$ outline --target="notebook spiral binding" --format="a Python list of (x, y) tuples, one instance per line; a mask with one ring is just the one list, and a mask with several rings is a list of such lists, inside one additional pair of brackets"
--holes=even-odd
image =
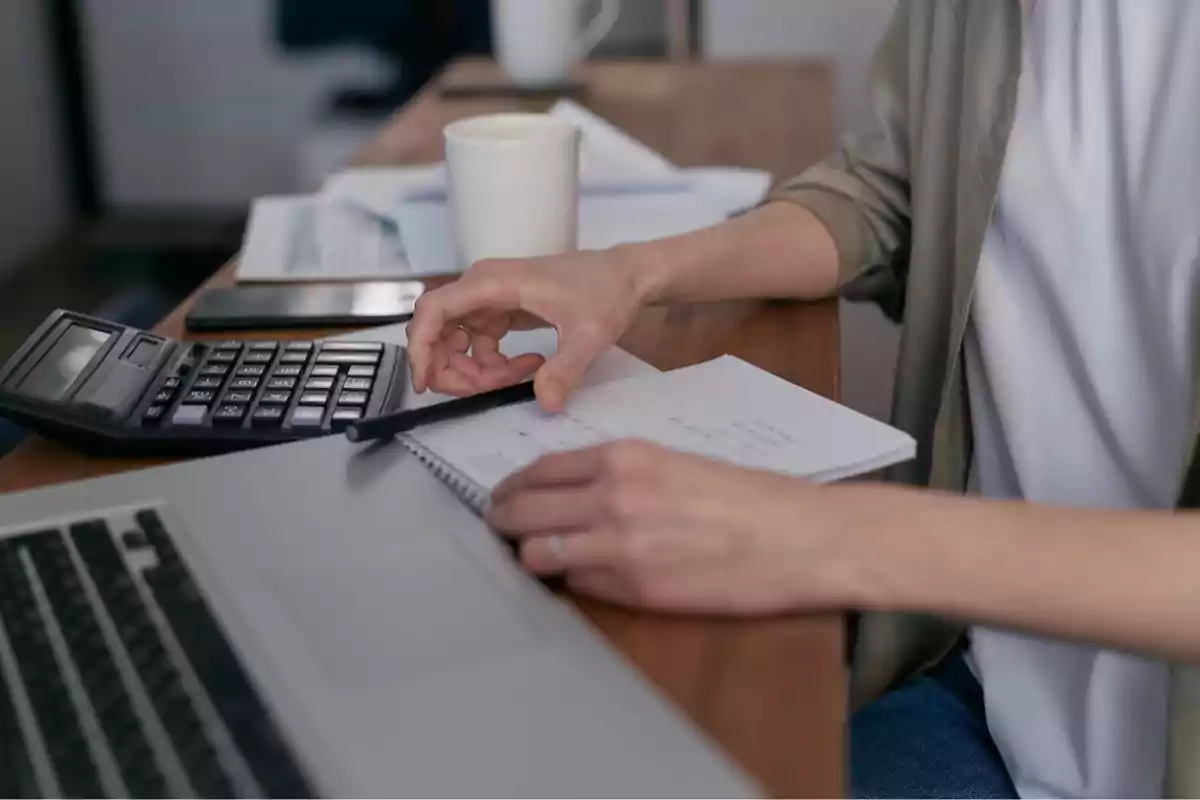
[(400, 434), (397, 438), (436, 478), (453, 491), (458, 498), (462, 501), (476, 514), (482, 516), (486, 511), (490, 502), (490, 494), (485, 488), (438, 456), (411, 436), (406, 434)]

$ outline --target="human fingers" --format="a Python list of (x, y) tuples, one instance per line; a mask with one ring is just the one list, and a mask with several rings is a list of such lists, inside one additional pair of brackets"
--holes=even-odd
[(427, 387), (426, 379), (434, 357), (433, 351), (443, 329), (447, 324), (484, 309), (500, 311), (515, 309), (519, 299), (508, 282), (487, 278), (473, 278), (469, 275), (453, 283), (428, 293), (418, 299), (413, 316), (408, 325), (408, 352), (414, 380), (414, 389), (422, 393)]
[(584, 483), (595, 479), (602, 467), (603, 447), (592, 447), (579, 450), (553, 453), (541, 457), (525, 468), (506, 477), (492, 492), (492, 505), (501, 504), (518, 493), (535, 489)]
[(517, 357), (493, 367), (484, 367), (466, 354), (449, 354), (444, 359), (435, 361), (440, 367), (432, 371), (426, 386), (436, 392), (456, 396), (465, 396), (513, 385), (529, 378), (545, 361), (540, 355), (532, 354)]
[(596, 325), (585, 325), (571, 326), (565, 325), (560, 327), (557, 349), (535, 376), (535, 393), (543, 408), (552, 412), (562, 411), (570, 394), (578, 387), (591, 364), (614, 342), (615, 338)]
[(585, 532), (547, 535), (526, 539), (520, 546), (521, 562), (525, 569), (537, 575), (574, 574), (578, 572), (600, 569), (615, 573), (615, 565), (621, 561), (624, 547), (621, 535), (610, 532)]
[(576, 487), (559, 487), (535, 489), (512, 494), (499, 502), (493, 502), (487, 514), (487, 522), (500, 533), (513, 538), (524, 538), (541, 533), (590, 528), (596, 518), (594, 494), (586, 486)]

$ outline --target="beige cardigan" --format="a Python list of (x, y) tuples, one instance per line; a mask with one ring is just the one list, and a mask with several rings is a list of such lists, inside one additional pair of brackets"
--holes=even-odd
[[(1013, 117), (1020, 71), (1024, 6), (1020, 0), (903, 0), (878, 50), (872, 70), (871, 95), (878, 122), (876, 133), (847, 141), (838, 154), (777, 187), (770, 199), (800, 203), (814, 212), (832, 232), (839, 252), (843, 295), (874, 300), (904, 325), (893, 409), (894, 422), (918, 438), (918, 459), (894, 472), (894, 479), (961, 492), (965, 487), (971, 440), (960, 357), (983, 239), (990, 220)], [(862, 620), (850, 689), (856, 705), (882, 692), (946, 651), (961, 632), (961, 625), (916, 615), (870, 614)], [(1200, 678), (1176, 667), (1172, 681), (1172, 726), (1167, 795), (1200, 796)], [(1180, 478), (1181, 505), (1192, 505), (1189, 475), (1200, 473), (1194, 458), (1191, 470)]]

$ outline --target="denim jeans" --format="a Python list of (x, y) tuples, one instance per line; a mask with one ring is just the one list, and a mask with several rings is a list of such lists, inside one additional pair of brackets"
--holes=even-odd
[(850, 784), (854, 798), (910, 798), (953, 797), (969, 798), (1018, 797), (986, 723), (982, 688), (964, 660), (963, 647), (948, 655), (940, 664), (859, 710), (850, 721)]

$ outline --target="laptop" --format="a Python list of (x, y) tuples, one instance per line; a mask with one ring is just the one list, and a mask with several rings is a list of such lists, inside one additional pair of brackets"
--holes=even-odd
[(336, 436), (0, 497), (0, 796), (691, 796), (750, 796), (760, 791), (570, 608), (521, 571), (506, 547), (398, 442), (359, 448)]

